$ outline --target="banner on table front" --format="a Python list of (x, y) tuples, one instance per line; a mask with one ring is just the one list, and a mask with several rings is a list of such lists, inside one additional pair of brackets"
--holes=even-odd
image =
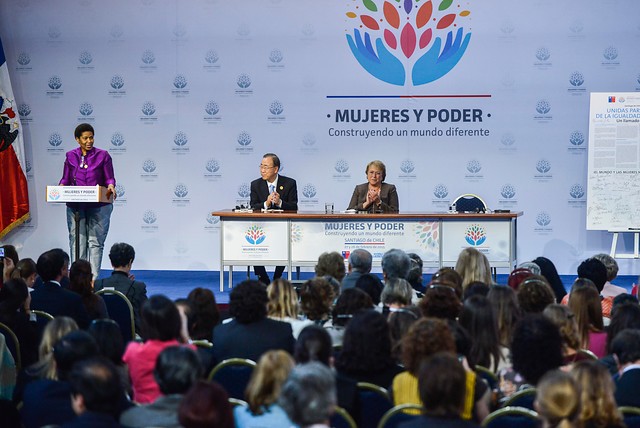
[(233, 261), (257, 260), (288, 264), (289, 243), (288, 236), (288, 221), (267, 221), (263, 222), (245, 221), (229, 221), (224, 223), (223, 232), (223, 259)]
[(443, 240), (442, 245), (442, 263), (446, 266), (452, 266), (456, 263), (459, 253), (464, 249), (470, 247), (475, 248), (484, 254), (488, 259), (492, 267), (501, 267), (504, 265), (508, 266), (510, 261), (509, 257), (512, 228), (513, 224), (509, 222), (489, 221), (469, 221), (461, 220), (443, 222), (442, 227)]

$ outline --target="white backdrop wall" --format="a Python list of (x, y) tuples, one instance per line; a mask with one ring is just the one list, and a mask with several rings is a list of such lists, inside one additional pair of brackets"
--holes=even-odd
[[(393, 28), (393, 13), (382, 15), (384, 0), (179, 0), (13, 0), (0, 3), (0, 31), (24, 128), (32, 219), (4, 239), (19, 246), (22, 255), (35, 257), (47, 248), (68, 246), (64, 206), (44, 204), (44, 187), (60, 180), (65, 151), (74, 148), (73, 129), (80, 121), (94, 124), (97, 146), (111, 151), (119, 188), (107, 244), (126, 240), (137, 249), (136, 269), (219, 270), (219, 220), (208, 215), (213, 210), (229, 208), (248, 199), (248, 183), (257, 176), (262, 153), (275, 150), (283, 161), (282, 173), (297, 179), (301, 210), (319, 210), (329, 201), (345, 209), (354, 185), (363, 181), (366, 162), (379, 158), (387, 164), (387, 181), (398, 185), (401, 211), (443, 211), (458, 193), (479, 193), (490, 207), (525, 211), (518, 224), (518, 255), (520, 262), (543, 255), (553, 260), (561, 273), (571, 274), (582, 259), (610, 248), (611, 236), (604, 231), (585, 231), (585, 213), (589, 93), (593, 91), (640, 91), (640, 3), (635, 0), (575, 1), (473, 1), (435, 2), (433, 18), (420, 29), (416, 21), (418, 7), (429, 2), (387, 0), (400, 17), (400, 26)], [(387, 81), (366, 72), (376, 65), (359, 63), (347, 40), (356, 30), (369, 33), (378, 55), (383, 39), (394, 58), (381, 64)], [(457, 51), (459, 60), (449, 67), (437, 61), (426, 66), (417, 59), (449, 32), (469, 38)], [(445, 116), (427, 121), (428, 110), (449, 112), (453, 109), (475, 109), (481, 121), (455, 122)], [(346, 122), (360, 115), (377, 114), (379, 110), (398, 110), (398, 122)], [(434, 36), (425, 48), (412, 47), (411, 29), (418, 29), (417, 42), (428, 27)], [(442, 77), (420, 85), (410, 71), (441, 71)], [(634, 261), (621, 261), (621, 274), (638, 274)], [(450, 10), (456, 15), (452, 25), (435, 26)], [(479, 134), (475, 136), (448, 136), (450, 127)], [(346, 136), (347, 132), (391, 135)], [(392, 38), (383, 37), (383, 28), (391, 30)], [(622, 251), (633, 244), (627, 236)], [(403, 84), (386, 83), (406, 77)], [(411, 28), (401, 37), (406, 22)], [(423, 112), (418, 121), (414, 109)]]

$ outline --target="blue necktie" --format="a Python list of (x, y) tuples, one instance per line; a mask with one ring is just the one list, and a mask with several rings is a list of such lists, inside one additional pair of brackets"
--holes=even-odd
[(269, 187), (269, 192), (270, 194), (274, 192), (275, 191), (275, 187), (274, 184), (270, 184)]

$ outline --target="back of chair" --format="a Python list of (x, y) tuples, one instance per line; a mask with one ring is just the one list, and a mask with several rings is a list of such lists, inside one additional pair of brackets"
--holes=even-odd
[(14, 359), (16, 367), (16, 371), (20, 371), (22, 367), (21, 362), (21, 354), (19, 341), (17, 337), (13, 331), (8, 326), (3, 323), (0, 323), (0, 333), (5, 337), (5, 341), (6, 345)]
[(523, 390), (522, 390), (515, 393), (508, 399), (504, 401), (503, 407), (520, 407), (532, 410), (534, 410), (534, 404), (536, 393), (536, 388), (528, 388)]
[(538, 414), (533, 410), (521, 407), (514, 406), (510, 406), (495, 411), (488, 415), (482, 423), (481, 426), (484, 428), (510, 428), (514, 427), (523, 428), (537, 428), (539, 424)]
[(127, 343), (135, 338), (135, 329), (133, 308), (127, 297), (122, 293), (116, 290), (110, 289), (102, 289), (96, 292), (96, 294), (101, 295), (105, 302), (110, 318), (118, 323), (119, 326), (122, 333), (124, 342)]
[(622, 414), (627, 428), (640, 428), (640, 407), (622, 406), (618, 408)]
[(457, 212), (485, 212), (487, 209), (486, 203), (479, 196), (472, 194), (464, 194), (459, 196), (452, 202), (452, 207), (455, 203), (455, 208)]
[(358, 428), (355, 422), (346, 410), (338, 406), (336, 406), (333, 414), (330, 420), (330, 426), (333, 428)]
[(394, 407), (385, 413), (378, 424), (378, 428), (396, 428), (400, 423), (411, 421), (416, 419), (420, 417), (420, 414), (409, 414), (404, 412), (407, 410), (417, 410), (422, 412), (423, 408), (422, 406), (415, 404), (403, 404)]
[(54, 317), (47, 312), (39, 310), (32, 309), (30, 312), (36, 316), (36, 328), (38, 336), (38, 343), (40, 343), (46, 326)]
[(499, 380), (497, 375), (489, 369), (479, 365), (475, 365), (475, 371), (478, 376), (485, 381), (489, 387), (492, 391), (497, 390), (499, 386)]
[(216, 365), (211, 371), (208, 377), (209, 380), (213, 380), (220, 384), (226, 391), (229, 397), (237, 399), (244, 400), (245, 396), (245, 390), (248, 384), (256, 364), (255, 362), (249, 359), (236, 358), (232, 358), (223, 361)]
[(392, 408), (393, 404), (386, 389), (374, 384), (359, 381), (357, 385), (360, 404), (359, 422), (361, 428), (376, 428), (378, 424), (386, 412)]

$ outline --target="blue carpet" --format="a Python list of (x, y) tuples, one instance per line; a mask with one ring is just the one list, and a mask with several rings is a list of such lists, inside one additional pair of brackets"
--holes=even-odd
[[(138, 280), (145, 282), (147, 286), (148, 295), (163, 294), (174, 300), (178, 298), (185, 298), (191, 290), (197, 287), (210, 288), (215, 294), (217, 303), (227, 304), (229, 300), (229, 290), (226, 284), (228, 280), (228, 273), (225, 273), (225, 288), (224, 292), (219, 292), (219, 271), (159, 271), (143, 270), (132, 272)], [(632, 284), (638, 280), (637, 276), (619, 276), (613, 281), (617, 285), (623, 287), (630, 291)], [(246, 279), (246, 271), (234, 271), (232, 283), (236, 284)], [(569, 289), (576, 275), (561, 275), (565, 288)], [(504, 274), (496, 276), (499, 284), (505, 284), (509, 275)], [(305, 280), (313, 277), (313, 272), (301, 272), (300, 279)], [(110, 276), (110, 271), (102, 270), (100, 277)], [(431, 274), (424, 274), (425, 283), (429, 282)]]

